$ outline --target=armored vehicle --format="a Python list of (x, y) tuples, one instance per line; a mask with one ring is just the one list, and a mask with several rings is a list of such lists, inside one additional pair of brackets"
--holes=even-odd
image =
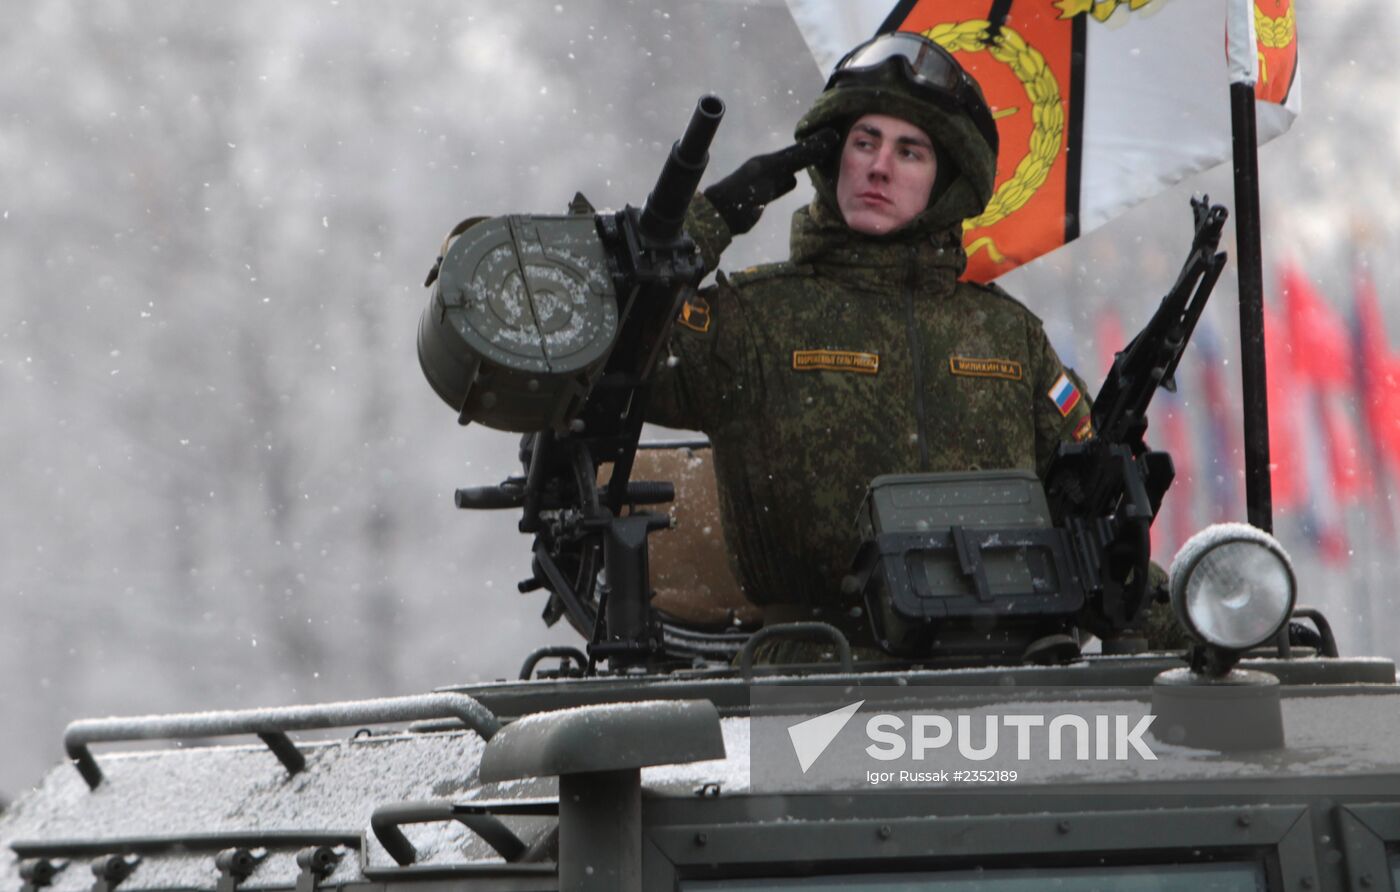
[[(1095, 401), (1095, 440), (1065, 446), (1048, 478), (1001, 472), (877, 478), (857, 523), (863, 541), (845, 586), (869, 619), (877, 652), (854, 651), (841, 629), (808, 621), (755, 628), (743, 611), (719, 610), (719, 621), (656, 603), (648, 538), (670, 536), (671, 515), (644, 510), (676, 495), (670, 481), (635, 481), (646, 379), (662, 356), (667, 330), (704, 272), (683, 222), (723, 105), (705, 97), (644, 209), (597, 214), (580, 195), (565, 216), (467, 220), (444, 246), (420, 329), (419, 354), (432, 387), (466, 420), (522, 432), (523, 473), (498, 485), (459, 490), (461, 507), (518, 509), (534, 547), (526, 590), (546, 590), (545, 620), (572, 622), (587, 645), (528, 654), (517, 680), (446, 688), (417, 696), (294, 707), (75, 721), (64, 734), (69, 758), (0, 817), (0, 888), (31, 890), (295, 889), (626, 890), (937, 889), (1374, 890), (1400, 885), (1400, 693), (1392, 661), (1341, 656), (1324, 617), (1299, 606), (1287, 554), (1264, 532), (1238, 524), (1206, 529), (1177, 554), (1161, 601), (1146, 532), (1171, 482), (1171, 459), (1142, 443), (1147, 400), (1171, 375), (1225, 258), (1215, 250), (1225, 211), (1198, 202), (1191, 257), (1147, 328), (1125, 348)], [(818, 642), (811, 662), (774, 662), (772, 644), (782, 639)], [(703, 443), (650, 450), (703, 456)], [(1161, 635), (1167, 602), (1181, 635)]]

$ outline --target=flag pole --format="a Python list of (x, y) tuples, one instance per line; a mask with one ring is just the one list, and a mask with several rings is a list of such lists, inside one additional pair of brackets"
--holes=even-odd
[[(1232, 56), (1244, 64), (1244, 76), (1233, 76), (1230, 88), (1233, 146), (1237, 260), (1239, 300), (1247, 517), (1250, 524), (1271, 533), (1273, 525), (1263, 308), (1262, 242), (1261, 237), (1255, 98), (1255, 41), (1251, 3), (1247, 4), (1248, 11), (1232, 21), (1231, 41)], [(1235, 10), (1247, 5), (1235, 2)]]
[[(1258, 69), (1253, 0), (1233, 0), (1230, 6), (1228, 43), (1231, 75), (1230, 87), (1236, 216), (1236, 236), (1239, 295), (1247, 516), (1250, 524), (1272, 534), (1273, 528), (1263, 304), (1262, 249), (1255, 98)], [(1289, 624), (1283, 624), (1275, 638), (1281, 659), (1290, 656)]]

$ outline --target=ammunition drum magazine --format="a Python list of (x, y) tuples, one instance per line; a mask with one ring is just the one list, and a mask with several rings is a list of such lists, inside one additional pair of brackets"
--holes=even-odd
[(429, 303), (419, 322), (418, 353), (422, 370), (436, 393), (458, 412), (463, 424), (473, 420), (499, 430), (519, 432), (564, 428), (582, 409), (589, 390), (606, 361), (618, 333), (618, 308), (607, 256), (593, 214), (566, 216), (516, 215), (486, 219), (468, 227), (447, 245)]

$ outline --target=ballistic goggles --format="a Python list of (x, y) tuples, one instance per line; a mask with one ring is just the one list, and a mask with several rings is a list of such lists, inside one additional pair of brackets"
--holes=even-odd
[(878, 36), (850, 51), (836, 66), (826, 85), (828, 90), (850, 81), (860, 81), (863, 76), (892, 68), (898, 70), (910, 85), (923, 90), (934, 101), (967, 115), (991, 148), (996, 151), (999, 145), (999, 135), (991, 113), (975, 82), (948, 52), (923, 36), (909, 32), (896, 32)]

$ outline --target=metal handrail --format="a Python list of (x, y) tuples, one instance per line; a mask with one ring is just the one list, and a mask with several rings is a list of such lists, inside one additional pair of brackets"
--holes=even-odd
[(261, 709), (78, 720), (70, 724), (64, 732), (65, 750), (90, 788), (96, 790), (104, 776), (89, 748), (96, 743), (159, 739), (182, 739), (254, 734), (264, 741), (292, 775), (303, 769), (306, 760), (287, 736), (286, 731), (323, 729), (447, 718), (454, 718), (487, 741), (500, 729), (500, 722), (483, 704), (466, 694), (443, 692), (402, 697)]
[(419, 801), (380, 806), (371, 815), (371, 829), (382, 846), (400, 866), (413, 865), (418, 852), (402, 831), (402, 825), (454, 821), (464, 825), (484, 841), (507, 862), (514, 862), (527, 850), (526, 845), (515, 833), (490, 811), (491, 807), (508, 808), (512, 805), (524, 806), (511, 810), (526, 814), (558, 814), (558, 802), (500, 803), (465, 803), (460, 805), (447, 801)]
[(1321, 612), (1315, 608), (1301, 607), (1295, 607), (1292, 613), (1293, 618), (1311, 619), (1323, 642), (1322, 651), (1324, 656), (1337, 659), (1340, 655), (1335, 636), (1329, 622)]
[[(571, 659), (578, 665), (580, 676), (587, 672), (588, 664), (587, 656), (577, 648), (570, 646), (546, 646), (537, 649), (529, 654), (522, 666), (518, 678), (523, 681), (530, 680), (538, 664), (548, 658), (559, 658), (566, 661)], [(561, 661), (561, 674), (564, 670), (564, 665)]]
[(308, 846), (344, 846), (358, 850), (363, 844), (362, 834), (357, 830), (322, 830), (268, 831), (237, 831), (161, 836), (157, 835), (96, 839), (16, 840), (9, 845), (17, 858), (77, 858), (110, 855), (152, 854), (173, 851), (217, 851), (228, 848), (282, 848)]

